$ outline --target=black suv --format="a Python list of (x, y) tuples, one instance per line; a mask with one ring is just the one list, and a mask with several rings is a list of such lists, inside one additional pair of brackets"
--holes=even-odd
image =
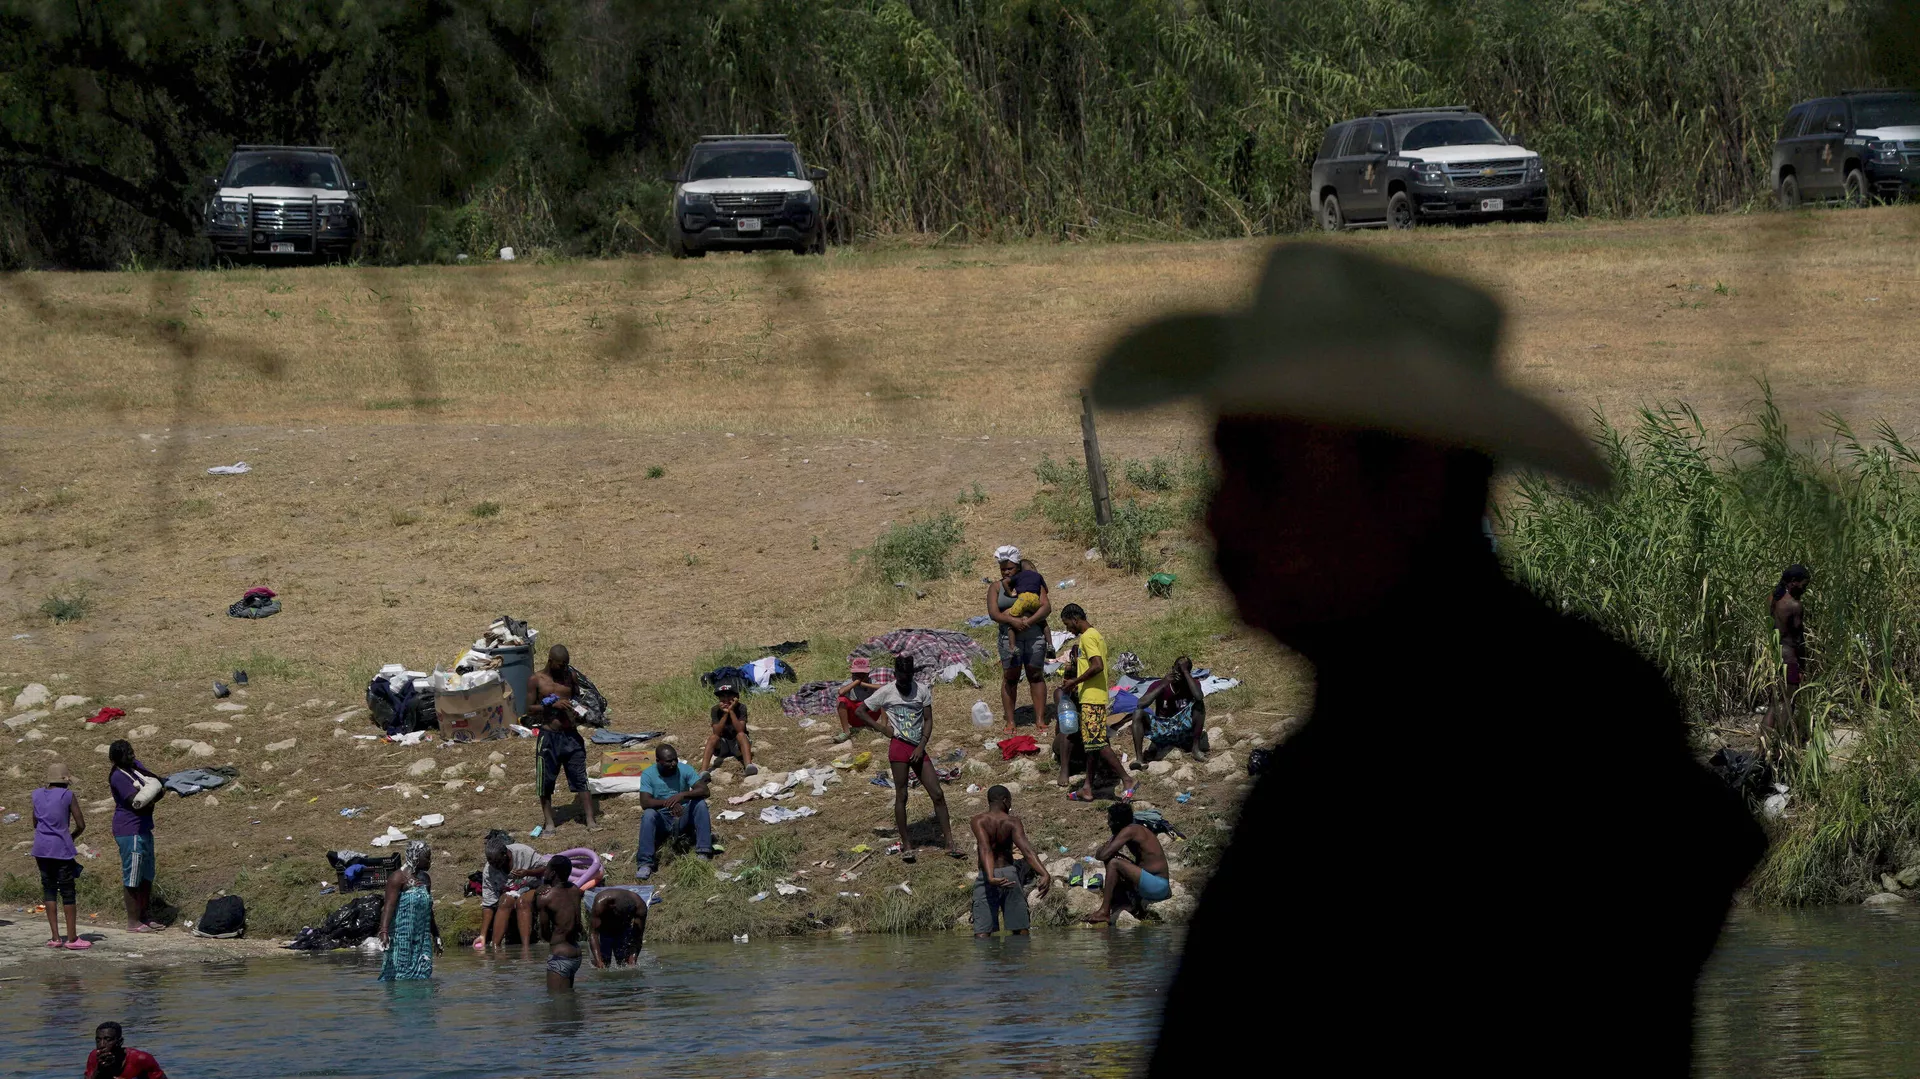
[(238, 145), (221, 174), (208, 180), (211, 196), (204, 210), (205, 234), (219, 254), (235, 258), (260, 257), (276, 259), (325, 257), (344, 258), (357, 254), (363, 234), (363, 213), (358, 196), (366, 184), (351, 178), (343, 162), (329, 146)]
[(1788, 113), (1774, 147), (1771, 177), (1781, 208), (1792, 209), (1806, 200), (1842, 199), (1861, 206), (1874, 197), (1899, 198), (1920, 184), (1920, 92), (1895, 90), (1862, 90), (1796, 104)]
[(804, 166), (797, 148), (782, 135), (704, 136), (690, 151), (685, 167), (672, 177), (671, 218), (667, 225), (667, 247), (673, 258), (701, 257), (709, 250), (787, 249), (799, 254), (824, 253), (825, 241), (822, 200), (816, 184), (827, 176), (825, 168)]
[(1384, 225), (1409, 229), (1424, 219), (1494, 219), (1545, 220), (1548, 210), (1546, 185), (1540, 156), (1507, 139), (1482, 115), (1463, 107), (1378, 110), (1373, 115), (1333, 125), (1327, 132), (1312, 166), (1309, 194), (1313, 211), (1327, 231), (1358, 225)]

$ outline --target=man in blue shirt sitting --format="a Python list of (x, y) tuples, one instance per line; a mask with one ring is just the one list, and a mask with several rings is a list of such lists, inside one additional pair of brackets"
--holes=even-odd
[(704, 776), (680, 762), (676, 749), (671, 745), (662, 745), (656, 752), (656, 763), (642, 773), (640, 798), (644, 811), (638, 838), (637, 879), (647, 880), (657, 866), (657, 848), (661, 841), (692, 831), (696, 854), (703, 859), (712, 859), (711, 823), (707, 801), (709, 786)]

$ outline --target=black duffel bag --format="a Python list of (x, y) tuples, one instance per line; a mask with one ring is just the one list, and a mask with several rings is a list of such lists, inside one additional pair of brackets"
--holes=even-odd
[(196, 936), (220, 939), (230, 939), (243, 937), (246, 926), (245, 902), (238, 896), (229, 895), (217, 897), (208, 903), (200, 920), (192, 929), (192, 933)]

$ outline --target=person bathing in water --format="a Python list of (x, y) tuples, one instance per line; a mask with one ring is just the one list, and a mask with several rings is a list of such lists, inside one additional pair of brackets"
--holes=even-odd
[(571, 883), (572, 863), (568, 855), (555, 855), (548, 861), (537, 909), (548, 918), (550, 954), (546, 963), (548, 992), (572, 991), (575, 976), (583, 962), (578, 944), (582, 891)]
[(643, 943), (647, 919), (647, 905), (637, 893), (623, 888), (606, 888), (595, 893), (589, 914), (589, 938), (593, 946), (592, 957), (595, 968), (621, 965), (632, 966), (637, 964)]
[[(1010, 934), (1025, 935), (1030, 929), (1030, 917), (1025, 892), (1025, 877), (1032, 876), (1038, 879), (1038, 897), (1044, 899), (1053, 884), (1045, 865), (1029, 843), (1022, 820), (1011, 813), (1011, 792), (1003, 785), (993, 785), (987, 792), (988, 810), (972, 817), (969, 823), (977, 845), (980, 871), (972, 892), (972, 927), (976, 938), (986, 938), (1003, 926)], [(1015, 863), (1012, 852), (1017, 848), (1025, 863)]]

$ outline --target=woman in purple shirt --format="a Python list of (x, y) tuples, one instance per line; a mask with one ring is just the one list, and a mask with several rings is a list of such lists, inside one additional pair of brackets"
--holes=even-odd
[(112, 829), (121, 857), (124, 892), (129, 932), (141, 933), (158, 932), (166, 927), (148, 919), (155, 869), (152, 827), (153, 803), (136, 808), (132, 802), (144, 783), (143, 776), (160, 779), (136, 759), (132, 745), (127, 740), (116, 740), (108, 749), (112, 766), (109, 783), (116, 807)]
[[(46, 786), (32, 791), (32, 805), (35, 832), (31, 851), (40, 871), (44, 903), (51, 933), (46, 947), (79, 950), (90, 948), (92, 944), (78, 937), (75, 881), (79, 868), (75, 860), (75, 840), (85, 831), (86, 825), (82, 811), (70, 788), (70, 774), (65, 763), (55, 762), (48, 767)], [(59, 931), (58, 914), (63, 907), (68, 931), (63, 937)]]

